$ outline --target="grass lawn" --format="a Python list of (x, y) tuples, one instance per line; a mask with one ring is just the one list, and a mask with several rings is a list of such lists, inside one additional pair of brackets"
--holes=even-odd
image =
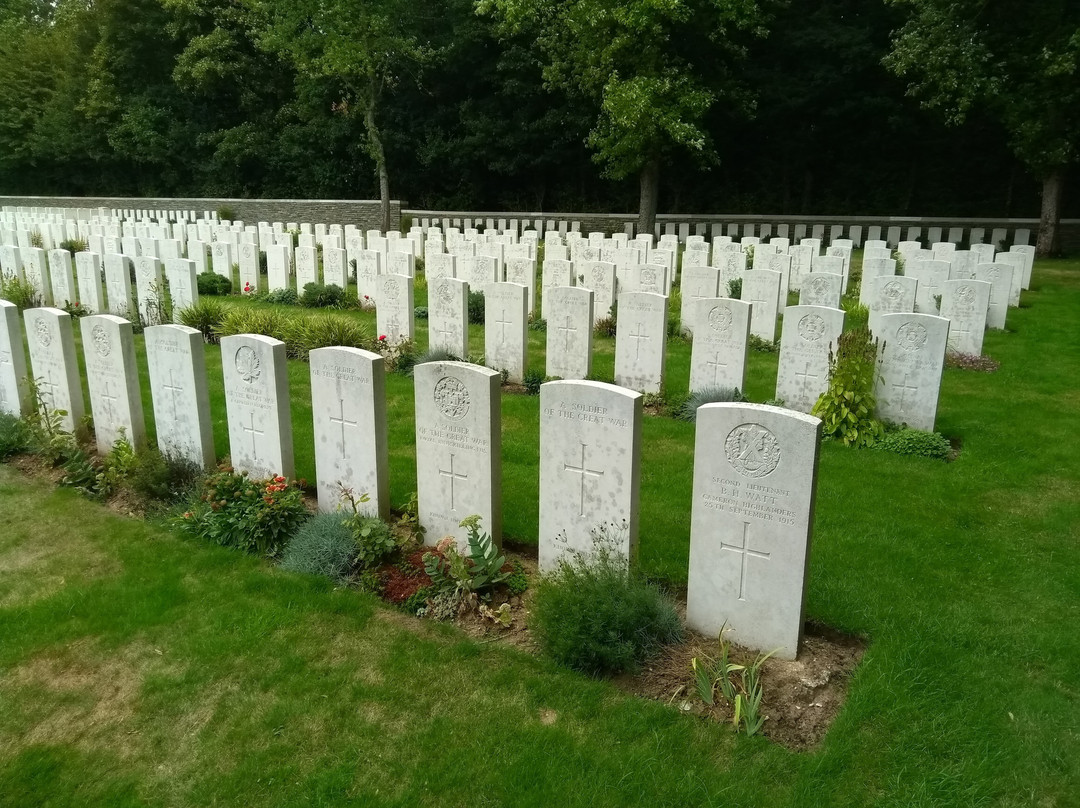
[[(848, 702), (819, 748), (799, 754), (639, 699), (511, 649), (466, 639), (454, 627), (409, 619), (366, 596), (272, 568), (257, 559), (180, 538), (164, 527), (115, 516), (104, 508), (0, 466), (0, 806), (306, 805), (1080, 806), (1080, 393), (1080, 261), (1039, 261), (1021, 309), (1009, 311), (1009, 331), (990, 333), (983, 352), (1002, 362), (996, 374), (946, 369), (937, 429), (962, 443), (960, 458), (950, 464), (828, 445), (822, 451), (807, 611), (814, 620), (869, 638), (869, 648), (850, 686)], [(647, 417), (643, 429), (641, 565), (677, 587), (686, 583), (694, 426)], [(509, 539), (537, 543), (538, 398), (508, 394), (503, 400), (504, 522)], [(412, 380), (395, 374), (388, 379), (392, 503), (402, 505), (415, 488)], [(298, 475), (314, 475), (307, 364), (289, 362)], [(746, 394), (759, 402), (773, 396), (777, 355), (751, 352)], [(218, 454), (227, 448), (218, 350), (207, 348)], [(686, 390), (690, 347), (676, 342), (669, 347), (668, 393)], [(596, 373), (611, 376), (614, 342), (598, 339)], [(544, 334), (530, 331), (530, 364), (542, 368)], [(472, 351), (482, 354), (482, 331), (474, 326)]]

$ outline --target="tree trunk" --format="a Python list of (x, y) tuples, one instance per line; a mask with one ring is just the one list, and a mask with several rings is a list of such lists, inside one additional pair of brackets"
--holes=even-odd
[(642, 169), (640, 176), (640, 190), (639, 213), (637, 227), (637, 234), (653, 234), (655, 229), (660, 173), (660, 162), (658, 158), (651, 158)]
[(1064, 169), (1060, 167), (1053, 170), (1044, 178), (1043, 185), (1041, 215), (1036, 248), (1036, 255), (1043, 257), (1056, 254), (1058, 250), (1058, 228), (1060, 220), (1061, 200), (1064, 184)]
[(375, 118), (376, 100), (372, 93), (365, 108), (364, 123), (370, 146), (369, 150), (376, 164), (379, 181), (380, 199), (380, 229), (385, 233), (391, 229), (390, 216), (390, 202), (389, 181), (385, 153)]

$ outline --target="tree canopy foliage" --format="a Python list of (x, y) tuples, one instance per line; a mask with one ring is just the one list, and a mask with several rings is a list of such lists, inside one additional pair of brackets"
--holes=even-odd
[[(1038, 214), (1044, 180), (1076, 175), (1080, 44), (1075, 3), (1063, 0), (1032, 4), (1011, 0), (664, 0), (433, 0), (429, 3), (379, 0), (0, 0), (0, 194), (374, 197), (391, 195), (416, 207), (486, 210), (625, 210), (657, 205), (665, 211), (1030, 216)], [(1079, 215), (1080, 199), (1063, 196), (1066, 215)]]

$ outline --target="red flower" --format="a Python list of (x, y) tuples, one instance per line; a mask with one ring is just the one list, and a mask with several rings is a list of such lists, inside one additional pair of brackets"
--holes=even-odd
[(380, 335), (378, 339), (380, 340), (378, 341), (386, 341), (386, 335)]
[(285, 477), (279, 475), (274, 478), (274, 481), (279, 483), (285, 481)]

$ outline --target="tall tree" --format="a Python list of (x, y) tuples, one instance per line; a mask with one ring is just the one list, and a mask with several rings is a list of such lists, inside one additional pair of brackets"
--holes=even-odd
[(403, 0), (248, 0), (254, 7), (265, 13), (267, 22), (263, 42), (269, 48), (290, 58), (302, 77), (329, 81), (341, 91), (335, 110), (345, 116), (358, 116), (362, 118), (369, 153), (375, 164), (378, 177), (383, 231), (391, 229), (389, 176), (383, 129), (379, 120), (383, 98), (405, 78), (412, 77), (434, 55), (419, 26), (435, 9)]
[(1042, 205), (1037, 250), (1042, 256), (1055, 252), (1066, 170), (1080, 158), (1080, 4), (1073, 0), (1040, 0), (1034, 3), (1017, 0), (887, 0), (909, 10), (910, 16), (896, 33), (886, 65), (909, 81), (909, 93), (920, 97), (925, 107), (941, 110), (951, 123), (962, 123), (974, 108), (983, 107), (1005, 128), (1015, 155), (1042, 181)]
[(766, 16), (756, 0), (681, 0), (673, 3), (650, 0), (477, 0), (477, 11), (497, 14), (510, 32), (532, 31), (543, 60), (543, 73), (547, 84), (583, 98), (597, 113), (588, 142), (606, 175), (615, 179), (638, 175), (640, 187), (638, 230), (652, 233), (655, 223), (662, 165), (676, 152), (688, 153), (704, 163), (717, 158), (704, 119), (718, 101), (749, 111), (753, 105), (733, 67), (745, 54), (741, 33), (764, 35)]

